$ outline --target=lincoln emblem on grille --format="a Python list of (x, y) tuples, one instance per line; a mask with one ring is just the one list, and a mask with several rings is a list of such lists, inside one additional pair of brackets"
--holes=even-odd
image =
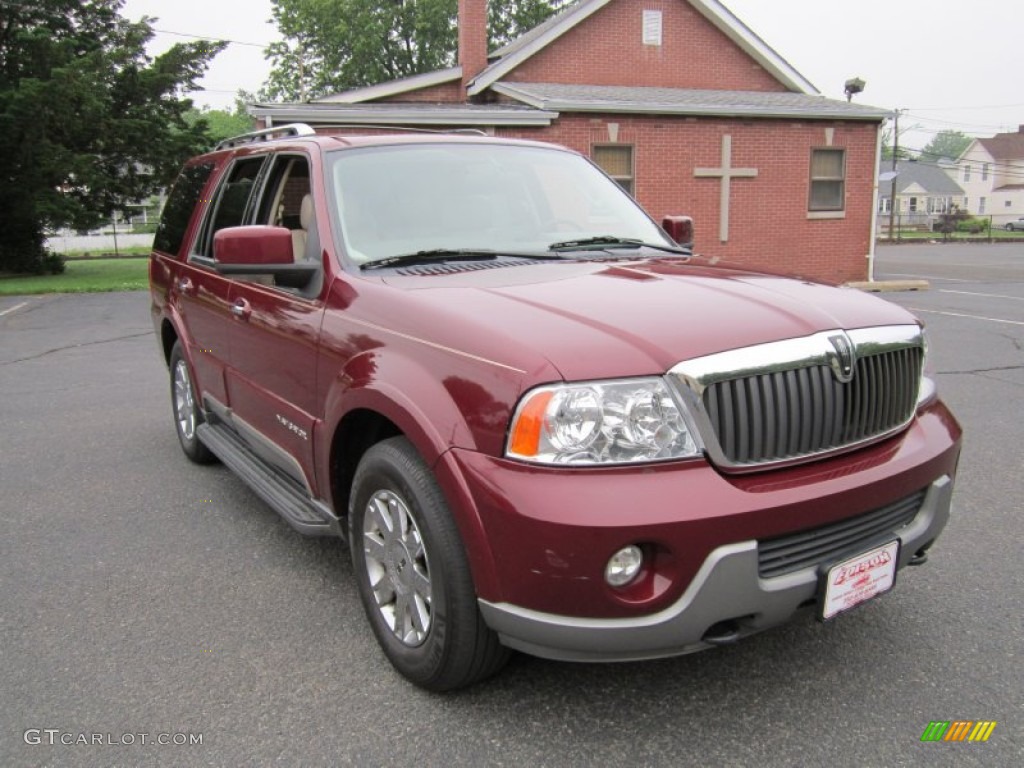
[(834, 348), (835, 354), (829, 356), (830, 365), (837, 380), (842, 383), (847, 383), (851, 381), (854, 374), (856, 357), (853, 344), (845, 332), (828, 337)]

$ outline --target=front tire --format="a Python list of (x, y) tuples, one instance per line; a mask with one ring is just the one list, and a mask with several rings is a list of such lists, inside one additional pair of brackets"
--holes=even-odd
[(354, 480), (349, 518), (351, 547), (360, 597), (375, 636), (392, 665), (411, 682), (431, 691), (444, 691), (470, 685), (498, 671), (510, 655), (482, 619), (461, 538), (432, 473), (406, 438), (396, 437), (371, 446), (360, 462)]
[(184, 453), (193, 462), (199, 464), (209, 464), (216, 461), (216, 456), (197, 438), (196, 429), (205, 421), (203, 413), (197, 402), (188, 363), (183, 354), (180, 340), (174, 342), (169, 360), (172, 405), (175, 427), (179, 442)]

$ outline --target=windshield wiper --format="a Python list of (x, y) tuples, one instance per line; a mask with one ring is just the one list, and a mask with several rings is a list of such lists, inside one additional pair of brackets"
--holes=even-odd
[(500, 256), (545, 260), (562, 258), (556, 255), (545, 253), (529, 253), (483, 249), (471, 249), (437, 248), (383, 258), (362, 264), (360, 268), (365, 270), (399, 266), (406, 266), (437, 261), (493, 260)]
[(556, 242), (548, 246), (550, 251), (579, 250), (613, 248), (639, 248), (643, 247), (681, 255), (690, 255), (688, 251), (681, 248), (662, 244), (650, 243), (634, 238), (624, 238), (607, 235), (601, 235), (592, 237)]
[(490, 250), (458, 249), (437, 248), (439, 249), (422, 250), (411, 253), (397, 255), (362, 264), (360, 268), (364, 270), (418, 264), (434, 261), (483, 260), (491, 260), (497, 257), (497, 252)]

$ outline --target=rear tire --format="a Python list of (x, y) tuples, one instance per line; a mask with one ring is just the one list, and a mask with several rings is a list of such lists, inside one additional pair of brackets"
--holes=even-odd
[(406, 438), (398, 436), (371, 446), (360, 462), (354, 478), (349, 518), (351, 547), (359, 593), (371, 627), (383, 651), (396, 670), (416, 685), (432, 691), (445, 691), (473, 684), (499, 671), (510, 655), (483, 621), (461, 538), (442, 494), (429, 468)]
[(197, 402), (190, 370), (183, 353), (180, 341), (174, 341), (169, 361), (172, 407), (176, 432), (183, 451), (192, 462), (199, 464), (209, 464), (216, 461), (216, 456), (197, 438), (196, 429), (205, 422), (204, 414)]

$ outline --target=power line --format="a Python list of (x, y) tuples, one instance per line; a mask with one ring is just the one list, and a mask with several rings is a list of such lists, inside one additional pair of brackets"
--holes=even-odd
[[(983, 165), (988, 165), (990, 173), (999, 175), (1009, 180), (1019, 180), (1024, 181), (1024, 168), (1012, 164), (995, 161), (986, 162), (972, 161), (966, 164), (971, 166), (973, 171), (982, 171)], [(956, 168), (958, 176), (963, 165), (959, 164), (952, 166), (944, 166), (935, 161), (905, 158), (901, 158), (899, 162), (908, 162), (918, 166), (934, 168), (947, 172), (952, 168)], [(909, 147), (902, 147), (907, 151), (921, 153), (925, 150)], [(1000, 191), (995, 188), (994, 192)]]
[(967, 106), (925, 107), (915, 107), (905, 108), (909, 111), (919, 112), (922, 111), (956, 111), (971, 110), (994, 109), (1013, 108), (1024, 107), (1024, 103), (1016, 104), (988, 105)]
[(152, 28), (153, 32), (170, 35), (214, 42), (225, 42), (239, 45), (264, 49), (270, 46), (272, 43), (261, 44), (224, 38), (200, 35), (162, 29)]
[(969, 123), (945, 120), (938, 118), (933, 118), (915, 114), (908, 112), (904, 112), (914, 119), (932, 123), (936, 123), (944, 125), (958, 126), (978, 130), (990, 130), (993, 132), (1000, 132), (998, 129), (1009, 127), (1009, 124), (977, 123)]
[[(264, 49), (268, 47), (273, 43), (258, 43), (236, 40), (228, 38), (187, 33), (150, 27), (152, 32), (214, 42), (224, 42), (239, 45)], [(0, 7), (9, 8), (15, 8), (34, 11), (39, 10), (38, 6), (34, 3), (22, 2), (18, 0), (0, 0)], [(124, 20), (133, 23), (139, 22), (120, 16)]]

